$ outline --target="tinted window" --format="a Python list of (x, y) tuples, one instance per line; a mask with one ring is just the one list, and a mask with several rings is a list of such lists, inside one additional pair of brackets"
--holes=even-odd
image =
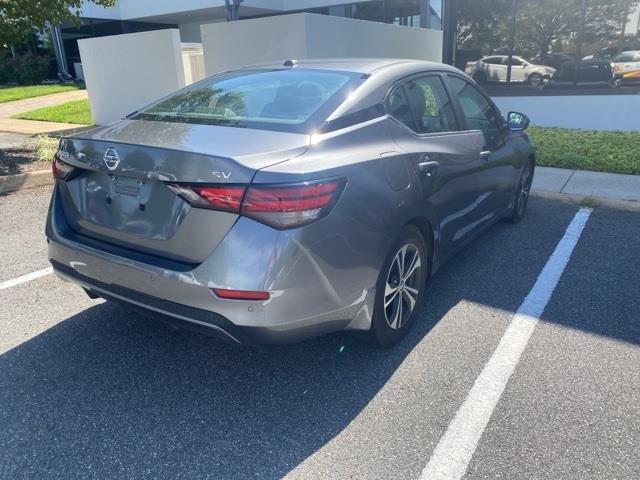
[(449, 77), (451, 86), (461, 105), (469, 129), (474, 130), (491, 131), (500, 129), (503, 122), (500, 115), (497, 111), (480, 92), (479, 90), (468, 82), (457, 76)]
[(484, 63), (489, 64), (496, 65), (500, 65), (504, 62), (503, 61), (502, 57), (490, 57), (482, 60)]
[[(238, 71), (215, 76), (186, 88), (146, 108), (133, 118), (191, 123), (202, 123), (297, 131), (296, 128), (306, 128), (315, 115), (328, 105), (336, 107), (345, 97), (350, 85), (355, 87), (361, 76), (356, 73), (298, 69), (294, 70), (254, 70)], [(325, 117), (316, 120), (323, 121)]]
[[(511, 61), (511, 65), (514, 66), (521, 66), (523, 65), (523, 61), (515, 57), (513, 57)], [(509, 65), (509, 61), (508, 57), (505, 57), (504, 59), (504, 63), (505, 65)]]
[(450, 101), (440, 78), (432, 75), (410, 80), (402, 84), (402, 86), (396, 89), (390, 100), (390, 107), (392, 115), (418, 133), (422, 134), (433, 133), (439, 133), (457, 130), (454, 112)]
[(450, 101), (440, 78), (435, 76), (428, 76), (409, 81), (405, 86), (411, 107), (415, 114), (418, 122), (418, 133), (437, 133), (457, 130), (454, 112)]
[(403, 88), (396, 88), (392, 93), (389, 100), (389, 113), (398, 120), (413, 130), (415, 130), (415, 123), (413, 115), (408, 103), (405, 93)]

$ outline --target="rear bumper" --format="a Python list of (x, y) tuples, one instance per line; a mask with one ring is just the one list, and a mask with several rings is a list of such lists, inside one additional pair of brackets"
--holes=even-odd
[(109, 285), (81, 274), (69, 267), (52, 260), (54, 271), (60, 278), (77, 284), (104, 299), (125, 305), (132, 309), (160, 320), (165, 320), (173, 324), (177, 324), (193, 330), (217, 337), (234, 344), (253, 345), (286, 344), (332, 331), (344, 328), (344, 322), (326, 323), (315, 328), (290, 328), (283, 330), (265, 327), (238, 326), (223, 316), (213, 312), (192, 307), (169, 301), (126, 288), (114, 285)]
[[(104, 298), (126, 303), (133, 307), (224, 338), (235, 343), (289, 343), (341, 329), (365, 329), (369, 327), (375, 292), (373, 288), (375, 271), (369, 268), (371, 275), (357, 275), (365, 270), (352, 271), (349, 275), (349, 296), (336, 295), (336, 288), (346, 275), (342, 270), (326, 271), (326, 258), (318, 258), (311, 253), (311, 249), (303, 246), (303, 239), (293, 237), (290, 232), (284, 234), (247, 219), (239, 220), (225, 239), (203, 263), (187, 269), (160, 262), (152, 262), (142, 257), (122, 256), (117, 249), (107, 251), (98, 244), (84, 241), (69, 231), (55, 188), (46, 228), (49, 258), (56, 273), (64, 279), (75, 283)], [(271, 299), (264, 301), (227, 300), (216, 297), (210, 289), (215, 287), (271, 291)], [(255, 239), (257, 245), (246, 245), (250, 239)], [(334, 273), (339, 277), (334, 280), (330, 278)], [(339, 251), (334, 248), (326, 251)]]

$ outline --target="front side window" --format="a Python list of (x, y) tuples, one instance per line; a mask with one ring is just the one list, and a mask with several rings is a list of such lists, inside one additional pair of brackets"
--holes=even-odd
[(487, 132), (499, 130), (503, 122), (499, 113), (487, 99), (481, 94), (479, 90), (470, 83), (460, 77), (454, 76), (449, 77), (450, 84), (459, 101), (469, 129)]
[(309, 130), (311, 124), (318, 124), (325, 120), (331, 110), (339, 105), (350, 91), (362, 81), (360, 75), (351, 72), (296, 69), (281, 70), (246, 70), (217, 75), (179, 91), (139, 112), (132, 118), (137, 119), (188, 123), (197, 123), (303, 132)]

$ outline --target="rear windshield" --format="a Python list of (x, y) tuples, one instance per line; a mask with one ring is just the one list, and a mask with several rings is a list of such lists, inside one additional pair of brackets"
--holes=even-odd
[(179, 91), (140, 111), (131, 118), (136, 119), (221, 125), (306, 133), (323, 122), (362, 81), (362, 75), (351, 72), (296, 69), (280, 70), (248, 70), (225, 73), (211, 77)]

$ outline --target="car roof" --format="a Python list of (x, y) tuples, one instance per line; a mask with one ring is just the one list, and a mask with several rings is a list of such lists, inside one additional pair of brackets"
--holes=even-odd
[(303, 68), (322, 70), (346, 71), (366, 74), (370, 74), (382, 70), (392, 70), (396, 68), (404, 70), (415, 68), (416, 71), (426, 71), (430, 70), (447, 71), (458, 71), (453, 67), (441, 63), (412, 59), (390, 58), (317, 58), (315, 59), (285, 59), (267, 63), (248, 65), (242, 69), (248, 69), (269, 68), (267, 69)]

